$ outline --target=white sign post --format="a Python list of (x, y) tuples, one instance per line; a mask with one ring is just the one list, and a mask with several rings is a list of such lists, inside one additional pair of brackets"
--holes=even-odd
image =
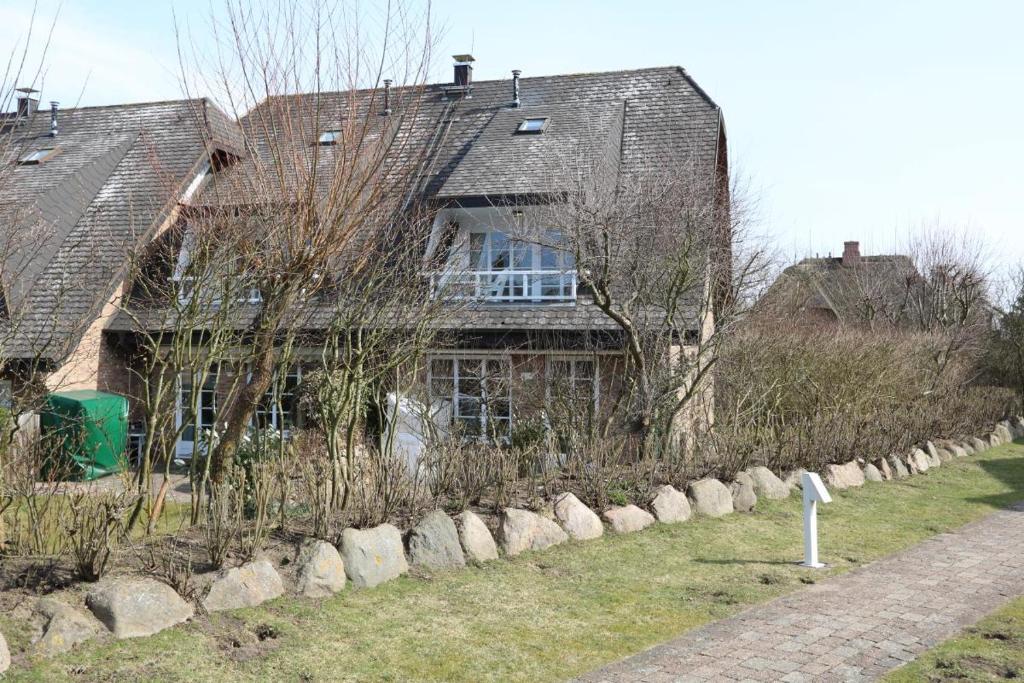
[(805, 557), (802, 566), (813, 568), (821, 568), (826, 566), (818, 561), (817, 530), (817, 503), (830, 503), (832, 498), (817, 473), (804, 472), (802, 476), (803, 504), (804, 538)]

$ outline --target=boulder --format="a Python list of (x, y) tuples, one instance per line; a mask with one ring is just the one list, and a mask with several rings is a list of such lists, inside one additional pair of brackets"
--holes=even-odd
[(597, 514), (579, 500), (574, 494), (568, 492), (555, 497), (553, 509), (556, 520), (570, 537), (577, 540), (589, 540), (602, 536), (604, 531), (603, 524)]
[(950, 449), (942, 447), (944, 448), (938, 448), (937, 451), (939, 458), (942, 463), (948, 462), (954, 459), (954, 453)]
[(447, 514), (440, 510), (435, 510), (427, 515), (410, 531), (408, 540), (409, 560), (412, 564), (435, 570), (459, 569), (465, 567), (466, 563), (455, 524)]
[(635, 505), (629, 505), (620, 507), (616, 506), (604, 511), (602, 515), (616, 533), (630, 533), (642, 530), (655, 522), (654, 516)]
[(11, 661), (10, 652), (5, 639), (2, 633), (0, 633), (0, 674), (4, 673), (10, 667)]
[(963, 441), (960, 445), (966, 455), (970, 456), (975, 454), (975, 450), (972, 444), (968, 441)]
[(968, 452), (961, 446), (957, 444), (951, 444), (949, 448), (951, 451), (954, 457), (960, 458), (968, 456)]
[(988, 440), (991, 447), (996, 447), (1001, 445), (1001, 437), (996, 433), (994, 432), (989, 435)]
[(889, 480), (893, 479), (893, 472), (888, 462), (885, 458), (880, 458), (873, 463), (876, 468), (884, 480)]
[(925, 451), (929, 459), (929, 464), (936, 467), (940, 465), (942, 461), (937, 446), (930, 440), (926, 442)]
[(999, 423), (994, 430), (999, 434), (1000, 438), (1003, 443), (1009, 443), (1014, 440), (1015, 436), (1009, 425), (1009, 422), (1005, 421)]
[(86, 603), (91, 612), (119, 639), (148, 636), (190, 619), (194, 612), (192, 606), (186, 602), (169, 586), (154, 579), (133, 577), (111, 577), (100, 582), (87, 594)]
[(884, 481), (882, 474), (876, 466), (870, 463), (866, 463), (863, 468), (863, 476), (865, 481), (876, 482), (880, 482)]
[(368, 529), (347, 528), (343, 531), (340, 550), (347, 576), (357, 588), (371, 588), (408, 572), (408, 565), (403, 547), (401, 534), (397, 528), (389, 524), (384, 524)]
[(927, 454), (922, 449), (917, 448), (908, 456), (907, 463), (910, 468), (912, 473), (926, 472), (931, 466), (931, 461)]
[(891, 466), (893, 472), (893, 476), (898, 479), (907, 478), (910, 474), (910, 473), (903, 461), (896, 456), (889, 456), (888, 461)]
[(742, 512), (749, 512), (753, 510), (757, 501), (757, 497), (755, 492), (753, 479), (747, 473), (741, 472), (736, 474), (736, 479), (730, 486), (730, 491), (732, 498), (734, 510)]
[(219, 572), (209, 588), (207, 594), (202, 603), (207, 612), (214, 612), (258, 606), (264, 602), (281, 596), (284, 592), (283, 580), (268, 560), (258, 560)]
[(689, 483), (687, 490), (687, 495), (692, 509), (696, 514), (714, 517), (725, 515), (734, 511), (732, 494), (726, 486), (716, 479), (708, 478)]
[(96, 619), (54, 598), (41, 598), (34, 610), (44, 618), (43, 635), (33, 644), (33, 651), (44, 657), (51, 657), (68, 651), (76, 646), (93, 638), (99, 633), (100, 626)]
[(492, 535), (484, 522), (474, 513), (467, 510), (457, 516), (457, 526), (459, 530), (459, 538), (466, 558), (471, 562), (480, 563), (498, 559), (498, 549)]
[(746, 474), (749, 475), (753, 483), (754, 492), (759, 498), (774, 499), (783, 499), (788, 498), (791, 492), (791, 486), (779, 478), (769, 469), (763, 466), (757, 466), (746, 469)]
[(342, 590), (345, 586), (346, 578), (344, 563), (336, 548), (332, 544), (319, 540), (311, 540), (303, 544), (296, 561), (296, 593), (305, 597), (316, 598), (328, 597)]
[(981, 439), (977, 437), (971, 437), (971, 443), (976, 453), (980, 453), (986, 451), (989, 446)]
[(790, 472), (783, 478), (783, 482), (792, 489), (801, 490), (802, 488), (802, 475), (807, 471), (803, 468), (799, 468)]
[(651, 503), (651, 507), (658, 521), (664, 523), (674, 523), (683, 522), (689, 519), (692, 513), (689, 501), (685, 495), (670, 485), (664, 485), (658, 489)]
[(501, 524), (499, 528), (499, 539), (505, 554), (509, 556), (514, 556), (528, 550), (542, 550), (555, 545), (563, 543), (569, 539), (568, 534), (555, 522), (530, 511), (513, 508), (504, 508)]
[(848, 488), (864, 486), (865, 481), (864, 474), (860, 467), (855, 460), (842, 465), (832, 464), (826, 466), (825, 471), (825, 480), (829, 487), (839, 490)]

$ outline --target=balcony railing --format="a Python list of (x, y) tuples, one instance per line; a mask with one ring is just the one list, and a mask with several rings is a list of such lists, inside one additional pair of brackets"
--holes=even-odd
[(577, 271), (547, 270), (484, 270), (437, 273), (431, 273), (431, 291), (437, 296), (446, 296), (455, 299), (510, 303), (547, 303), (574, 302), (577, 297)]

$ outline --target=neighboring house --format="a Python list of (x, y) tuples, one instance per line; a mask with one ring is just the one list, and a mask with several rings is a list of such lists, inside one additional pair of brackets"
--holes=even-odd
[(910, 257), (903, 255), (861, 255), (858, 241), (846, 241), (842, 257), (822, 257), (806, 258), (784, 270), (757, 303), (756, 312), (760, 317), (775, 318), (806, 325), (847, 325), (869, 327), (907, 324), (918, 274)]
[[(431, 248), (456, 269), (420, 274), (439, 287), (457, 276), (465, 301), (444, 323), (451, 344), (431, 354), (423, 379), (432, 403), (469, 431), (510, 432), (519, 403), (544, 401), (547, 387), (556, 376), (599, 401), (613, 385), (621, 352), (616, 324), (596, 307), (565, 253), (508, 239), (518, 221), (530, 220), (532, 204), (557, 200), (559, 164), (571, 154), (600, 160), (624, 176), (653, 164), (685, 159), (727, 187), (727, 141), (720, 109), (680, 67), (473, 82), (470, 59), (456, 63), (453, 83), (432, 84), (405, 96), (418, 98), (417, 115), (382, 125), (386, 133), (422, 140), (425, 153), (409, 195), (434, 212)], [(31, 290), (48, 291), (80, 277), (91, 284), (76, 295), (75, 316), (66, 316), (81, 328), (73, 338), (80, 348), (52, 369), (75, 383), (130, 394), (127, 354), (116, 360), (105, 354), (112, 349), (131, 349), (131, 338), (148, 319), (145, 311), (117, 312), (111, 304), (123, 287), (123, 251), (106, 247), (84, 264), (73, 245), (152, 243), (170, 223), (189, 220), (181, 205), (201, 201), (206, 185), (217, 180), (228, 183), (273, 144), (272, 133), (252, 123), (255, 111), (234, 125), (202, 100), (198, 101), (75, 110), (61, 114), (61, 131), (48, 139), (45, 121), (28, 125), (40, 148), (56, 143), (67, 148), (62, 155), (18, 173), (52, 176), (52, 187), (63, 182), (56, 172), (84, 141), (102, 138), (102, 181), (81, 208), (81, 213)], [(379, 90), (319, 94), (320, 143), (331, 145), (331, 120), (380, 97)], [(211, 428), (219, 391), (217, 377), (197, 386), (187, 374), (182, 376), (178, 412), (198, 393), (198, 428)], [(260, 420), (285, 431), (296, 423), (295, 387), (301, 380), (302, 366), (288, 368), (287, 400), (266, 408)], [(695, 315), (689, 329), (679, 330), (679, 339), (695, 339), (711, 322)], [(124, 206), (142, 201), (146, 210), (126, 224)], [(189, 430), (178, 452), (186, 456), (194, 446), (195, 434)], [(145, 162), (156, 157), (159, 173)], [(247, 158), (237, 140), (246, 139)]]
[(39, 111), (30, 91), (18, 101), (18, 111), (0, 118), (0, 221), (4, 221), (3, 268), (3, 319), (0, 328), (0, 349), (6, 386), (22, 394), (27, 382), (49, 390), (98, 389), (131, 395), (130, 376), (107, 328), (117, 312), (130, 255), (178, 220), (180, 206), (208, 169), (239, 153), (240, 138), (232, 121), (204, 99), (68, 109), (61, 110), (55, 101), (49, 111)]

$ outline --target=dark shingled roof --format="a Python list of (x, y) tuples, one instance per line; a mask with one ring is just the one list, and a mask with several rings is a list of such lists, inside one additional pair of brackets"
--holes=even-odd
[[(215, 149), (237, 152), (241, 142), (232, 122), (204, 99), (63, 109), (58, 113), (59, 133), (55, 139), (49, 136), (49, 117), (43, 112), (4, 133), (8, 138), (5, 174), (0, 200), (9, 234), (30, 220), (43, 235), (30, 257), (22, 257), (18, 264), (26, 276), (7, 288), (12, 295), (3, 352), (8, 357), (34, 357), (58, 362), (77, 345), (81, 333), (95, 319), (123, 276), (128, 256), (166, 219), (181, 193)], [(55, 144), (61, 153), (40, 164), (10, 167), (25, 150)]]

